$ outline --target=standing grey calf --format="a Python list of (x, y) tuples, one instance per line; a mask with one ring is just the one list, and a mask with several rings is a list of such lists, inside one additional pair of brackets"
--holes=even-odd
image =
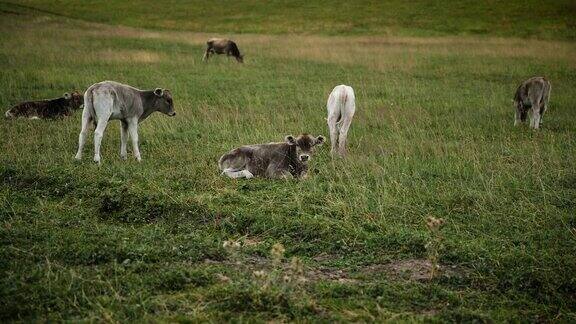
[(206, 61), (209, 59), (210, 55), (217, 54), (225, 54), (228, 56), (234, 56), (239, 63), (243, 63), (243, 55), (241, 55), (236, 43), (230, 40), (221, 38), (213, 38), (208, 40), (207, 47), (203, 60)]
[(138, 123), (147, 118), (152, 112), (159, 111), (170, 116), (175, 116), (171, 91), (158, 88), (151, 90), (140, 90), (130, 86), (111, 81), (104, 81), (95, 84), (88, 88), (84, 95), (84, 108), (82, 118), (82, 126), (79, 138), (79, 146), (75, 158), (80, 160), (87, 136), (89, 123), (95, 121), (94, 143), (95, 149), (94, 162), (101, 163), (100, 151), (101, 141), (108, 122), (112, 120), (121, 120), (121, 145), (120, 154), (122, 159), (127, 159), (127, 143), (128, 135), (131, 136), (134, 156), (140, 163), (141, 157), (138, 145)]
[(263, 144), (244, 146), (235, 149), (223, 155), (219, 161), (219, 167), (223, 174), (231, 178), (251, 178), (254, 176), (263, 176), (269, 178), (301, 178), (306, 176), (307, 172), (307, 164), (311, 157), (315, 146), (323, 144), (325, 139), (322, 135), (315, 137), (307, 134), (303, 134), (295, 138), (291, 135), (285, 136), (285, 142)]
[(516, 109), (515, 116), (515, 126), (520, 124), (521, 122), (525, 122), (529, 111), (531, 110), (530, 125), (531, 128), (538, 129), (542, 123), (542, 118), (547, 109), (551, 89), (551, 85), (549, 81), (543, 77), (532, 77), (521, 84), (516, 91), (514, 98), (514, 105)]
[(327, 103), (327, 108), (328, 114), (327, 121), (330, 133), (331, 145), (331, 153), (334, 154), (337, 150), (341, 157), (345, 156), (347, 151), (346, 147), (348, 131), (355, 113), (355, 95), (352, 87), (345, 85), (339, 85), (334, 88), (329, 96)]

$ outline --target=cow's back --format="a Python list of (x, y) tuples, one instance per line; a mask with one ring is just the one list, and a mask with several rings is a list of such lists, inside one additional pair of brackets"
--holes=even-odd
[(545, 100), (548, 98), (551, 87), (550, 82), (546, 78), (542, 77), (533, 77), (521, 83), (521, 85), (517, 88), (514, 98), (515, 102), (522, 102), (526, 106), (531, 106), (534, 101), (540, 101)]
[[(143, 109), (138, 93), (140, 90), (131, 86), (113, 81), (103, 81), (93, 85), (86, 91), (84, 99), (86, 108), (91, 109), (91, 113), (97, 117), (99, 109), (112, 109), (112, 114), (111, 119), (120, 119), (141, 114)], [(99, 101), (105, 100), (111, 102), (112, 107), (103, 107), (103, 103)]]
[(231, 41), (227, 39), (223, 38), (211, 38), (213, 39), (209, 39), (207, 43), (210, 48), (211, 48), (217, 53), (221, 54), (225, 53), (228, 48)]

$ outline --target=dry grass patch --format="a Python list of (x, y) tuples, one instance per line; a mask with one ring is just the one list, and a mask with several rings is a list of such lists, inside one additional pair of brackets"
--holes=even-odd
[(117, 62), (140, 63), (155, 63), (160, 61), (165, 58), (160, 54), (155, 52), (143, 50), (123, 50), (107, 49), (101, 51), (96, 54), (96, 59), (111, 62)]
[[(156, 31), (120, 26), (111, 26), (94, 23), (82, 22), (87, 28), (86, 33), (97, 36), (108, 37), (120, 37), (169, 40), (203, 47), (210, 37), (230, 37), (236, 41), (249, 62), (252, 57), (269, 56), (286, 59), (302, 59), (314, 62), (361, 65), (382, 71), (393, 69), (405, 72), (414, 70), (427, 61), (429, 55), (447, 56), (452, 55), (463, 55), (471, 57), (518, 58), (527, 58), (560, 59), (569, 61), (572, 66), (576, 66), (576, 58), (573, 54), (576, 50), (576, 44), (570, 42), (547, 40), (529, 40), (517, 38), (485, 37), (426, 37), (368, 36), (328, 36), (306, 35), (261, 35), (255, 34), (225, 35), (209, 33), (166, 31)], [(200, 58), (203, 53), (196, 53)]]

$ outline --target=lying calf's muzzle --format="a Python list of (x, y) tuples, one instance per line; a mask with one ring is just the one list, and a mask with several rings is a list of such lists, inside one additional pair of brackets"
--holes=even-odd
[(173, 112), (169, 112), (168, 115), (172, 117), (176, 115), (176, 112), (172, 111)]
[(307, 154), (303, 154), (299, 156), (301, 161), (305, 162), (309, 160), (310, 158), (311, 157)]

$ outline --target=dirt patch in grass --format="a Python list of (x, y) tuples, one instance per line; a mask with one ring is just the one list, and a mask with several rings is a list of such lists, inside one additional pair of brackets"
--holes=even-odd
[[(374, 264), (360, 267), (354, 270), (347, 268), (338, 268), (326, 266), (316, 266), (308, 265), (304, 266), (304, 276), (307, 281), (315, 282), (318, 281), (326, 281), (350, 284), (357, 284), (368, 280), (363, 277), (372, 277), (384, 275), (388, 278), (397, 280), (426, 281), (430, 280), (430, 270), (432, 266), (427, 259), (418, 259), (395, 260), (388, 263)], [(207, 260), (204, 262), (209, 263), (225, 264), (231, 266), (242, 268), (246, 271), (257, 271), (261, 270), (268, 271), (272, 270), (273, 266), (271, 260), (265, 257), (252, 255), (239, 258), (236, 260), (221, 261)], [(461, 278), (466, 276), (466, 271), (463, 267), (455, 265), (440, 265), (440, 279)], [(280, 264), (283, 270), (288, 270), (290, 266), (290, 260), (286, 260)], [(323, 254), (321, 259), (325, 259)]]
[(406, 260), (400, 260), (391, 262), (387, 264), (380, 264), (370, 265), (363, 268), (362, 272), (370, 274), (374, 274), (385, 273), (393, 277), (419, 281), (427, 280), (430, 279), (430, 275), (431, 265), (429, 261), (425, 259), (408, 259)]

